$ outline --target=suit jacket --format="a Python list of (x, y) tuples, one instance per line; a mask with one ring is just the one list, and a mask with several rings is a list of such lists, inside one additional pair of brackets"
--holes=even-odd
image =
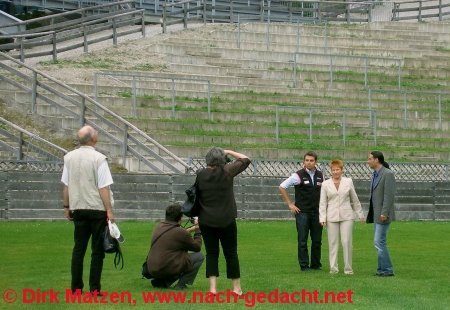
[(337, 189), (331, 178), (322, 183), (319, 208), (319, 222), (337, 222), (356, 219), (354, 212), (356, 212), (359, 218), (364, 218), (364, 214), (362, 210), (361, 204), (358, 198), (351, 178), (342, 177), (340, 182), (339, 189)]
[[(379, 172), (379, 175), (377, 179), (375, 184), (371, 184), (371, 193), (369, 213), (367, 217), (367, 223), (373, 223), (374, 221), (379, 224), (387, 224), (395, 219), (395, 209), (394, 202), (395, 198), (396, 184), (394, 174), (391, 170), (384, 167), (382, 167)], [(381, 222), (379, 218), (381, 214), (382, 214), (388, 217), (385, 222)]]

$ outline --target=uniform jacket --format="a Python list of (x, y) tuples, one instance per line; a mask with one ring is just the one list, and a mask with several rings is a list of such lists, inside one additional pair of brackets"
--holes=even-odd
[(319, 208), (319, 222), (337, 222), (355, 219), (355, 211), (360, 219), (364, 217), (361, 204), (358, 198), (351, 178), (342, 177), (340, 182), (339, 189), (336, 189), (332, 179), (328, 179), (322, 183)]
[[(373, 223), (374, 221), (379, 224), (387, 224), (395, 219), (395, 209), (394, 202), (395, 198), (396, 184), (394, 174), (390, 169), (384, 167), (379, 170), (379, 175), (377, 179), (375, 184), (371, 184), (371, 188), (373, 188), (371, 195), (371, 200), (369, 211), (367, 218), (367, 223)], [(379, 218), (381, 214), (389, 217), (385, 222), (381, 222)]]

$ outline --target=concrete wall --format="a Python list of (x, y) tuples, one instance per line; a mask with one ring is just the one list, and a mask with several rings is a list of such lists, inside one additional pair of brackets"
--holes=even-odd
[[(0, 219), (63, 219), (62, 200), (62, 186), (60, 182), (60, 173), (32, 172), (23, 172), (9, 171), (0, 173)], [(185, 197), (184, 190), (194, 182), (194, 176), (184, 175), (154, 175), (132, 174), (115, 174), (113, 189), (115, 201), (115, 214), (118, 219), (160, 219), (164, 217), (164, 209), (170, 203), (176, 201), (183, 201)], [(398, 182), (397, 186), (396, 207), (397, 220), (450, 220), (450, 182)], [(266, 177), (240, 177), (235, 180), (235, 194), (240, 218), (251, 219), (290, 219), (291, 216), (281, 199), (278, 192), (278, 186), (284, 178)], [(369, 181), (362, 181), (354, 179), (356, 190), (367, 214), (369, 195)]]

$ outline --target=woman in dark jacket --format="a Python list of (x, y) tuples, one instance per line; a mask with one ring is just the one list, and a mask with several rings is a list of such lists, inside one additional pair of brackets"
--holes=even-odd
[[(240, 274), (239, 261), (237, 251), (237, 228), (236, 223), (237, 211), (233, 188), (233, 183), (234, 177), (246, 169), (249, 165), (250, 161), (248, 157), (240, 153), (229, 150), (223, 150), (219, 148), (213, 148), (206, 154), (206, 160), (207, 168), (202, 169), (197, 172), (197, 179), (199, 191), (199, 202), (200, 206), (199, 215), (199, 224), (204, 240), (206, 251), (206, 277), (209, 278), (210, 287), (209, 291), (215, 294), (217, 290), (216, 284), (219, 273), (218, 265), (219, 247), (219, 241), (220, 241), (226, 262), (227, 278), (232, 279), (233, 292), (239, 295), (242, 294), (240, 283)], [(237, 160), (227, 164), (226, 156), (229, 155)]]

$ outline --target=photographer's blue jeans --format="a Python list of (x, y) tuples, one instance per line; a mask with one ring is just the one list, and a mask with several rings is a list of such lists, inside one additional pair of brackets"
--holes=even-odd
[(375, 223), (374, 230), (374, 245), (377, 251), (378, 255), (378, 263), (377, 274), (393, 274), (394, 272), (392, 264), (387, 246), (387, 233), (389, 229), (390, 224), (381, 224)]

